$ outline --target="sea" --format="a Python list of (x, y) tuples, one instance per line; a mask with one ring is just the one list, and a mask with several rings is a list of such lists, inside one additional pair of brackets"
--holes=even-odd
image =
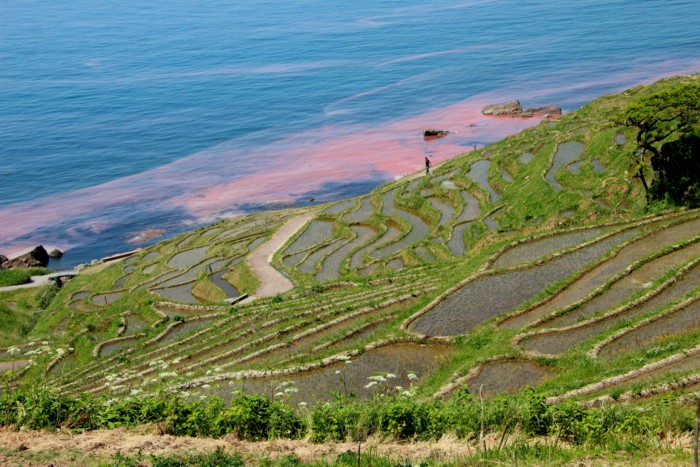
[[(12, 257), (40, 244), (65, 250), (65, 256), (49, 266), (59, 269), (143, 246), (195, 227), (257, 211), (318, 204), (365, 193), (380, 184), (421, 169), (426, 156), (436, 163), (491, 143), (539, 122), (535, 119), (487, 118), (479, 113), (484, 105), (518, 99), (527, 107), (558, 105), (568, 113), (597, 97), (668, 76), (700, 72), (700, 2), (696, 0), (354, 0), (198, 0), (99, 0), (6, 0), (0, 3), (0, 254)], [(448, 129), (455, 133), (436, 141), (423, 141), (424, 128)]]

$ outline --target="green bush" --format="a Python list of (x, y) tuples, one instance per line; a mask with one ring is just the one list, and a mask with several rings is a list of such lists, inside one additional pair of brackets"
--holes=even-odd
[[(437, 439), (450, 432), (461, 438), (472, 438), (488, 433), (500, 433), (505, 436), (518, 426), (524, 433), (535, 436), (555, 436), (578, 445), (610, 446), (636, 436), (647, 438), (661, 432), (687, 432), (692, 429), (693, 419), (688, 410), (682, 410), (674, 403), (648, 409), (619, 405), (602, 408), (585, 408), (571, 401), (551, 406), (545, 404), (542, 397), (530, 390), (523, 394), (486, 401), (474, 400), (466, 390), (458, 392), (448, 401), (386, 395), (367, 401), (340, 397), (332, 402), (317, 405), (310, 412), (311, 441), (317, 442), (355, 440), (362, 441), (374, 434), (391, 436), (399, 440)], [(147, 423), (156, 424), (161, 432), (174, 435), (220, 437), (232, 434), (241, 439), (256, 440), (280, 438), (297, 439), (306, 435), (309, 428), (302, 417), (284, 403), (253, 395), (235, 395), (229, 405), (215, 397), (202, 401), (185, 400), (177, 396), (166, 394), (155, 396), (114, 400), (86, 395), (68, 396), (46, 390), (0, 394), (0, 416), (5, 425), (17, 428), (87, 430), (134, 426)]]
[(14, 269), (0, 270), (0, 287), (26, 284), (30, 282), (31, 276), (44, 275), (48, 273), (47, 268), (32, 268), (28, 269)]
[(227, 407), (220, 398), (212, 398), (206, 401), (187, 401), (175, 396), (165, 394), (143, 398), (114, 400), (83, 395), (79, 397), (60, 395), (54, 391), (42, 390), (8, 393), (0, 395), (0, 413), (5, 417), (4, 424), (31, 429), (65, 428), (70, 429), (90, 429), (126, 427), (147, 423), (156, 423), (164, 433), (176, 435), (223, 437), (231, 432), (242, 439), (257, 440), (275, 438), (299, 438), (306, 433), (306, 424), (289, 406), (258, 396), (241, 395), (234, 398)]

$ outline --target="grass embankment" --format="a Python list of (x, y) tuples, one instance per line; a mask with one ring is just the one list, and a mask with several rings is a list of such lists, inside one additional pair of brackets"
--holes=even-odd
[(47, 275), (49, 271), (45, 268), (30, 268), (28, 269), (14, 269), (0, 270), (0, 287), (19, 285), (30, 283), (32, 275), (33, 276)]

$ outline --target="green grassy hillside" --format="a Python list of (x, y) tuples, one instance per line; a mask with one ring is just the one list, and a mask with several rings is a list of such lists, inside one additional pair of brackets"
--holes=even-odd
[[(586, 407), (626, 402), (645, 414), (637, 426), (619, 428), (628, 415), (593, 428), (640, 434), (667, 426), (682, 430), (689, 427), (681, 405), (700, 389), (700, 212), (647, 203), (630, 156), (634, 146), (632, 130), (615, 123), (631, 99), (684, 82), (700, 80), (697, 76), (673, 78), (598, 99), (577, 111), (446, 162), (428, 176), (411, 177), (381, 186), (366, 195), (325, 206), (260, 213), (213, 224), (151, 246), (128, 259), (89, 267), (58, 292), (0, 292), (0, 313), (23, 321), (20, 330), (10, 332), (13, 320), (3, 318), (2, 387), (6, 395), (45, 385), (68, 397), (90, 394), (117, 403), (166, 391), (192, 403), (218, 396), (236, 402), (238, 390), (268, 396), (310, 420), (313, 440), (360, 438), (377, 430), (399, 438), (434, 437), (453, 430), (462, 437), (484, 430), (513, 430), (509, 417), (525, 432), (544, 436), (553, 427), (573, 440), (582, 433), (559, 422), (565, 416), (583, 423)], [(296, 284), (289, 292), (230, 305), (224, 299), (255, 292), (261, 283), (246, 258), (290, 219), (311, 209), (315, 216), (274, 254), (273, 264)], [(381, 395), (406, 410), (404, 425), (374, 423)], [(543, 426), (533, 428), (523, 411), (536, 408)], [(444, 420), (431, 427), (418, 424), (431, 410)], [(482, 427), (466, 419), (481, 407)], [(486, 423), (480, 400), (491, 400)], [(30, 304), (42, 310), (32, 313), (32, 326), (26, 324)], [(344, 401), (339, 405), (320, 405), (324, 401)]]

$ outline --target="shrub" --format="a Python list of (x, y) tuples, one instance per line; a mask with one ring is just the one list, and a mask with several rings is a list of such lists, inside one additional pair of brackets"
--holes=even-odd
[(48, 273), (47, 268), (31, 268), (29, 269), (14, 269), (0, 270), (0, 287), (26, 284), (30, 282), (31, 276), (36, 275), (43, 275)]

